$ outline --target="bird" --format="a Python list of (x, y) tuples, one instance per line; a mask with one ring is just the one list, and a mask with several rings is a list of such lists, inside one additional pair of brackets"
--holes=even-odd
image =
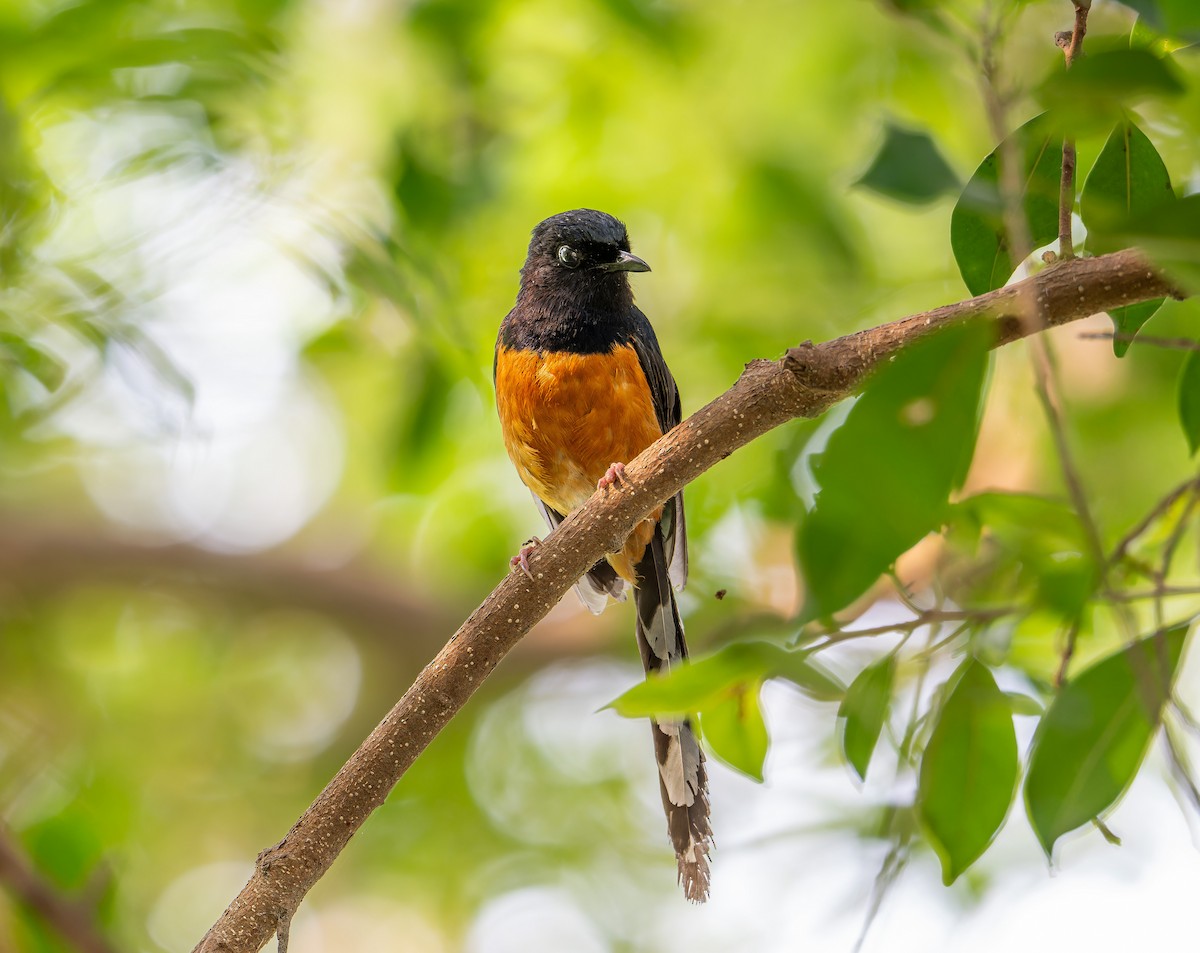
[[(551, 216), (533, 228), (515, 304), (500, 325), (494, 354), (493, 377), (504, 445), (522, 481), (531, 491), (550, 532), (594, 493), (625, 481), (623, 465), (681, 421), (681, 398), (649, 320), (635, 304), (628, 275), (651, 270), (647, 262), (632, 253), (626, 226), (612, 215), (592, 209), (576, 209)], [(632, 590), (638, 648), (647, 674), (673, 670), (688, 657), (687, 645), (673, 587), (683, 588), (689, 571), (682, 492), (637, 525), (621, 549), (595, 564), (575, 586), (588, 609), (599, 614), (610, 597), (622, 602)], [(661, 797), (684, 895), (696, 903), (708, 899), (712, 838), (708, 781), (704, 755), (690, 718), (651, 720)], [(539, 541), (535, 536), (511, 560), (513, 568), (529, 573), (528, 556)]]

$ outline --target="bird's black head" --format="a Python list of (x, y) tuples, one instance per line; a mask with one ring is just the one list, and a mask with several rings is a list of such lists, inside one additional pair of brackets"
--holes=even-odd
[(526, 262), (522, 270), (522, 291), (538, 288), (549, 291), (570, 289), (574, 294), (611, 293), (628, 288), (627, 273), (650, 271), (649, 265), (631, 253), (627, 232), (623, 223), (606, 213), (590, 209), (579, 209), (558, 214), (541, 222), (533, 230)]

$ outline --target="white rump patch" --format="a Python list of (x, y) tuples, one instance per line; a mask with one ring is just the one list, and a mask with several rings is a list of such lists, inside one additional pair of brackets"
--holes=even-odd
[(660, 772), (667, 795), (672, 804), (681, 807), (689, 807), (694, 804), (699, 788), (700, 750), (695, 737), (691, 730), (678, 724), (659, 723), (656, 728), (669, 738), (664, 762), (659, 765)]

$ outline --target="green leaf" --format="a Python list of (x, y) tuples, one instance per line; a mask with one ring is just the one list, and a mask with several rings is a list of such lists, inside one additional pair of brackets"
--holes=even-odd
[(1036, 699), (1023, 693), (1015, 692), (1005, 692), (1004, 694), (1014, 715), (1035, 717), (1043, 715), (1044, 710), (1042, 704)]
[(1018, 757), (1010, 699), (999, 690), (989, 669), (973, 658), (967, 659), (952, 678), (953, 689), (944, 702), (922, 759), (918, 783), (917, 806), (919, 817), (942, 864), (944, 884), (949, 885), (984, 852), (1004, 822), (1016, 790)]
[(758, 781), (763, 781), (763, 765), (768, 747), (768, 735), (759, 704), (760, 682), (753, 682), (730, 694), (704, 710), (701, 723), (705, 740), (713, 754), (729, 766)]
[(903, 129), (889, 122), (886, 127), (884, 141), (870, 166), (856, 184), (873, 190), (891, 198), (913, 204), (925, 204), (959, 187), (959, 181), (927, 132)]
[[(1003, 147), (999, 147), (982, 162), (966, 185), (951, 216), (951, 246), (965, 284), (974, 296), (1004, 286), (1020, 263), (1013, 259), (1003, 218), (1003, 204), (999, 190), (999, 157)], [(1021, 160), (1021, 180), (1024, 184), (1021, 199), (1033, 249), (1056, 238), (1058, 226), (1058, 198), (1061, 163), (1061, 137), (1054, 132), (1044, 116), (1037, 116), (1012, 133), (1005, 142), (1015, 141)]]
[(1141, 640), (1083, 671), (1064, 686), (1039, 724), (1032, 745), (1024, 796), (1033, 829), (1049, 858), (1058, 838), (1110, 809), (1128, 788), (1145, 756), (1170, 691), (1190, 625), (1184, 624)]
[(983, 493), (962, 500), (951, 508), (948, 520), (952, 534), (962, 537), (982, 538), (985, 532), (992, 554), (993, 570), (986, 581), (992, 583), (1001, 580), (1005, 561), (1013, 561), (1023, 599), (1031, 602), (1031, 608), (1045, 607), (1062, 619), (1076, 620), (1095, 591), (1101, 576), (1077, 513), (1064, 502), (1029, 494)]
[(838, 680), (802, 651), (790, 651), (772, 643), (761, 641), (745, 641), (732, 644), (711, 655), (678, 666), (669, 673), (651, 675), (607, 705), (627, 718), (660, 715), (681, 715), (697, 711), (704, 712), (720, 702), (737, 686), (760, 682), (767, 677), (784, 677), (817, 699), (826, 700), (840, 697), (845, 690)]
[(1200, 351), (1192, 351), (1186, 356), (1180, 376), (1178, 402), (1180, 419), (1192, 456), (1200, 447)]
[[(1154, 145), (1134, 123), (1126, 119), (1116, 125), (1087, 177), (1080, 199), (1080, 215), (1088, 231), (1087, 248), (1098, 255), (1114, 249), (1103, 240), (1104, 233), (1136, 214), (1146, 213), (1175, 199), (1167, 169)], [(1114, 308), (1110, 313), (1115, 329), (1113, 345), (1116, 357), (1124, 356), (1130, 345), (1130, 338), (1158, 311), (1164, 298)]]
[[(1135, 215), (1148, 212), (1175, 199), (1168, 170), (1154, 145), (1136, 124), (1125, 118), (1114, 127), (1087, 177), (1080, 199), (1080, 215), (1089, 232), (1096, 231), (1101, 235)], [(1097, 254), (1117, 250), (1110, 245), (1097, 241), (1089, 234), (1087, 248)]]
[(1161, 33), (1176, 37), (1200, 38), (1200, 6), (1193, 0), (1122, 0), (1124, 5), (1135, 10), (1140, 14), (1139, 25), (1145, 20), (1149, 27)]
[(58, 358), (26, 339), (10, 332), (0, 331), (0, 367), (9, 359), (19, 367), (34, 377), (49, 391), (53, 392), (62, 385), (67, 370)]
[(896, 659), (893, 653), (866, 667), (850, 684), (838, 712), (842, 725), (842, 751), (860, 779), (865, 780), (870, 760), (879, 738), (888, 711), (896, 668)]
[(1119, 118), (1127, 106), (1150, 97), (1177, 97), (1185, 91), (1185, 86), (1170, 63), (1143, 47), (1125, 47), (1094, 52), (1077, 59), (1069, 70), (1058, 69), (1038, 88), (1038, 98), (1046, 108), (1049, 122), (1060, 133), (1076, 134), (1098, 127), (1103, 128)]
[(1166, 301), (1163, 297), (1147, 301), (1113, 308), (1108, 313), (1114, 325), (1114, 336), (1113, 345), (1115, 356), (1123, 357), (1132, 342), (1130, 339), (1135, 336), (1142, 326), (1154, 316)]
[(1200, 192), (1134, 215), (1122, 222), (1115, 224), (1098, 238), (1107, 247), (1138, 247), (1190, 293), (1200, 293)]
[(797, 536), (798, 559), (806, 582), (805, 620), (829, 615), (865, 592), (896, 558), (942, 524), (950, 491), (961, 484), (972, 455), (990, 336), (984, 327), (961, 325), (926, 338), (904, 350), (870, 379), (842, 426), (833, 433), (814, 473), (821, 489)]
[(1036, 557), (1048, 554), (1055, 558), (1060, 553), (1078, 551), (1087, 545), (1084, 530), (1076, 511), (1063, 501), (1034, 494), (991, 491), (972, 495), (957, 502), (951, 507), (950, 520), (952, 526), (972, 531), (976, 537), (985, 531), (1004, 548), (1024, 558)]

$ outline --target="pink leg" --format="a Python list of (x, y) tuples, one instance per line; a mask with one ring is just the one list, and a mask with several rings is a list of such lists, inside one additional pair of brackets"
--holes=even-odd
[(625, 465), (620, 462), (614, 462), (608, 468), (606, 472), (597, 482), (597, 489), (602, 490), (614, 485), (624, 482), (625, 474)]
[(526, 542), (515, 556), (510, 559), (510, 571), (515, 570), (519, 568), (526, 576), (532, 580), (534, 578), (529, 565), (528, 557), (541, 542), (539, 538), (535, 536)]

